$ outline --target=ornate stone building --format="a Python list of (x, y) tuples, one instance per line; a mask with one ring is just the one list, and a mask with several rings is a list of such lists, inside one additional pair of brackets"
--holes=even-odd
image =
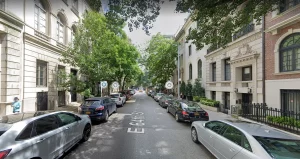
[(63, 63), (59, 62), (60, 54), (71, 42), (76, 29), (76, 25), (83, 13), (90, 9), (85, 0), (59, 0), (55, 1), (45, 0), (28, 0), (24, 1), (10, 0), (0, 0), (0, 37), (1, 69), (1, 86), (0, 115), (7, 114), (12, 112), (11, 103), (14, 97), (18, 97), (22, 103), (22, 111), (29, 111), (51, 109), (74, 102), (79, 102), (82, 98), (77, 94), (71, 94), (64, 90), (59, 89), (57, 84), (60, 80), (56, 75), (57, 72), (62, 70), (68, 73), (72, 73), (76, 75), (80, 78), (78, 74), (78, 68), (73, 68)]

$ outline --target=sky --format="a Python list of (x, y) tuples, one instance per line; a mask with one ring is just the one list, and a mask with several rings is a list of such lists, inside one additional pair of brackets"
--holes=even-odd
[[(154, 23), (154, 27), (150, 30), (151, 35), (150, 36), (145, 34), (145, 32), (141, 29), (134, 29), (131, 33), (126, 25), (124, 29), (128, 36), (132, 41), (133, 45), (139, 46), (143, 48), (146, 47), (147, 43), (151, 38), (152, 35), (154, 35), (159, 32), (164, 35), (174, 35), (180, 28), (184, 23), (184, 19), (187, 18), (188, 14), (186, 13), (175, 13), (176, 3), (177, 2), (170, 2), (167, 0), (161, 6), (160, 14)], [(106, 6), (107, 2), (103, 1), (102, 3), (104, 7), (104, 11), (108, 9)]]

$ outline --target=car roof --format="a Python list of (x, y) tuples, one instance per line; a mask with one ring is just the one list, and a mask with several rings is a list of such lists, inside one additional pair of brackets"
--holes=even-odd
[(233, 126), (234, 126), (239, 129), (244, 131), (244, 132), (249, 134), (253, 136), (259, 136), (263, 137), (276, 138), (294, 140), (300, 140), (300, 138), (295, 136), (276, 129), (269, 126), (257, 123), (250, 122), (239, 120), (225, 119), (223, 120), (219, 120)]
[(85, 100), (102, 100), (108, 97), (92, 97)]
[(5, 115), (1, 117), (0, 118), (0, 123), (5, 124), (12, 124), (22, 121), (29, 120), (35, 117), (41, 116), (47, 114), (53, 114), (61, 112), (75, 113), (74, 112), (68, 111), (63, 111), (51, 110), (47, 110), (45, 111), (37, 111), (29, 112), (19, 113), (15, 114)]

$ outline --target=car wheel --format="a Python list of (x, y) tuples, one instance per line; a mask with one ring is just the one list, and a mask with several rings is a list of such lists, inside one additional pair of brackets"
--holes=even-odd
[(89, 138), (91, 134), (91, 125), (89, 124), (87, 124), (84, 129), (81, 142), (86, 142)]
[(191, 135), (193, 142), (197, 143), (198, 145), (199, 142), (197, 132), (195, 128), (193, 127), (191, 130)]
[(180, 121), (178, 113), (176, 113), (175, 115), (175, 119), (177, 122), (181, 122)]
[(107, 122), (109, 117), (109, 111), (107, 111), (105, 117), (104, 121)]

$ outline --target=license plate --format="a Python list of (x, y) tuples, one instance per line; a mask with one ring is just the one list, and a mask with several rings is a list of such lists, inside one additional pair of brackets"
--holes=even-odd
[(87, 112), (84, 114), (91, 114), (91, 112)]
[(194, 113), (195, 116), (199, 116), (199, 113), (197, 112)]

